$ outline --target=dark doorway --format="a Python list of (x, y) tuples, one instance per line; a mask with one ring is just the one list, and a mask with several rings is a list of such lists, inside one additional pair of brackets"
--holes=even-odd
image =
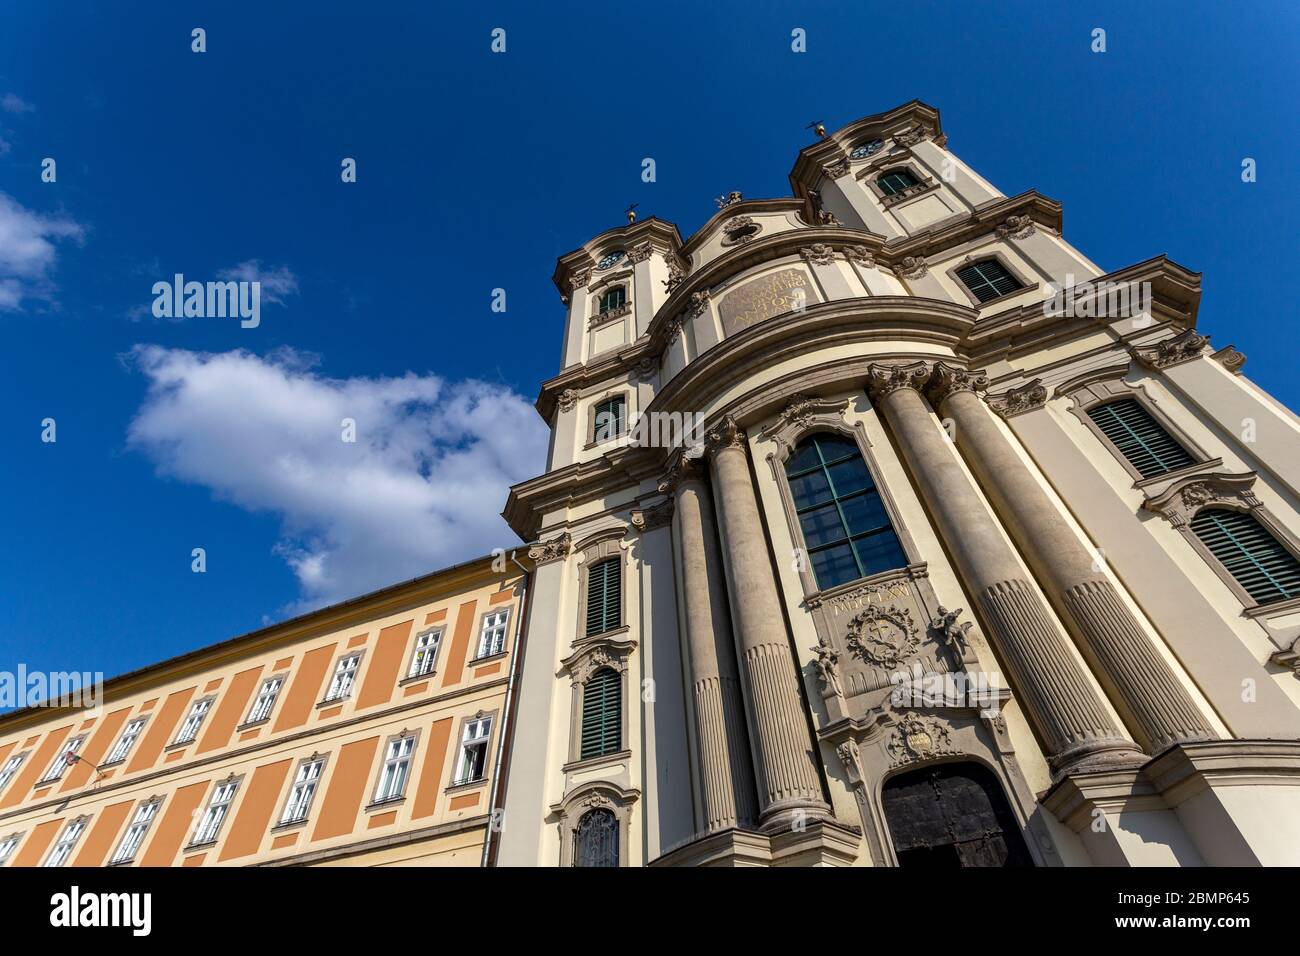
[(935, 765), (896, 776), (887, 781), (881, 794), (885, 817), (900, 867), (937, 868), (1034, 866), (1000, 783), (992, 772), (979, 764), (966, 762)]

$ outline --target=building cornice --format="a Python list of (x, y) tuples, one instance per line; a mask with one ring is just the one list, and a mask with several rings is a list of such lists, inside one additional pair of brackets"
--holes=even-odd
[(622, 248), (630, 254), (634, 247), (648, 242), (652, 248), (675, 254), (682, 246), (681, 237), (676, 224), (653, 217), (649, 217), (644, 220), (607, 230), (594, 237), (578, 248), (559, 257), (552, 279), (561, 296), (567, 299), (573, 291), (572, 280), (585, 270), (589, 272), (604, 253)]

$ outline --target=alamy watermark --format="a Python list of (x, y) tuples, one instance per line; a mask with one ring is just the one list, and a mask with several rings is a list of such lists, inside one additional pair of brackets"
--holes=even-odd
[(999, 710), (1005, 690), (998, 672), (962, 671), (938, 673), (924, 671), (919, 662), (913, 662), (911, 671), (897, 671), (891, 674), (889, 679), (892, 686), (890, 701), (895, 707), (906, 708), (975, 708), (980, 710), (982, 715), (994, 716)]
[(152, 313), (155, 318), (216, 318), (239, 317), (241, 328), (256, 328), (260, 324), (261, 282), (257, 280), (234, 280), (199, 282), (185, 280), (183, 274), (176, 273), (171, 283), (160, 281), (153, 284), (152, 291), (154, 298)]
[(1065, 284), (1049, 283), (1052, 295), (1045, 304), (1045, 314), (1052, 316), (1114, 318), (1131, 317), (1143, 324), (1151, 323), (1152, 290), (1150, 282), (1118, 282), (1107, 280), (1085, 280), (1076, 282), (1074, 274), (1066, 273)]
[(0, 708), (52, 707), (94, 710), (101, 704), (104, 679), (103, 672), (62, 672), (28, 671), (26, 665), (20, 663), (15, 671), (0, 671)]
[(663, 448), (695, 447), (703, 443), (705, 415), (694, 412), (670, 412), (630, 413), (625, 432), (620, 415), (602, 412), (597, 415), (594, 425), (594, 440), (598, 443), (625, 435), (629, 446)]

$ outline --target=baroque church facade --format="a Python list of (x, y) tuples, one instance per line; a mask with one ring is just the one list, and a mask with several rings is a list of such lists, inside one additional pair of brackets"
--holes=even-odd
[[(553, 278), (568, 309), (561, 372), (543, 384), (537, 406), (553, 432), (546, 473), (512, 488), (504, 514), (534, 561), (496, 861), (499, 865), (1297, 865), (1300, 853), (1300, 420), (1242, 374), (1243, 355), (1197, 330), (1200, 275), (1160, 255), (1107, 274), (1062, 237), (1062, 206), (1034, 191), (1006, 197), (950, 151), (936, 110), (917, 101), (852, 123), (800, 151), (790, 174), (792, 199), (720, 198), (718, 212), (689, 239), (655, 217), (604, 232), (560, 259)], [(648, 422), (683, 424), (681, 441), (644, 440)]]

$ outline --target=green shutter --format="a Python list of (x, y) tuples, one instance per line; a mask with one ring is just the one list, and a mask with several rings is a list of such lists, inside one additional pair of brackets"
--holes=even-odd
[(1300, 596), (1300, 562), (1250, 514), (1218, 508), (1206, 508), (1196, 514), (1191, 523), (1192, 530), (1245, 591), (1259, 604), (1263, 604)]
[(1195, 460), (1150, 414), (1136, 399), (1126, 398), (1092, 408), (1088, 412), (1089, 416), (1103, 433), (1143, 478), (1149, 478), (1191, 465)]
[(618, 558), (610, 558), (593, 565), (588, 573), (587, 584), (587, 601), (586, 632), (589, 636), (618, 628), (621, 623), (621, 566)]
[(981, 303), (1000, 297), (1021, 288), (1021, 283), (1012, 275), (995, 258), (970, 264), (957, 270), (956, 274), (959, 279)]
[(584, 688), (583, 702), (581, 750), (580, 755), (582, 759), (618, 752), (621, 748), (621, 721), (622, 717), (621, 676), (615, 671), (607, 668), (598, 671), (589, 678)]
[(594, 427), (594, 441), (604, 441), (622, 434), (624, 430), (625, 400), (620, 396), (598, 404), (595, 408), (593, 423)]

